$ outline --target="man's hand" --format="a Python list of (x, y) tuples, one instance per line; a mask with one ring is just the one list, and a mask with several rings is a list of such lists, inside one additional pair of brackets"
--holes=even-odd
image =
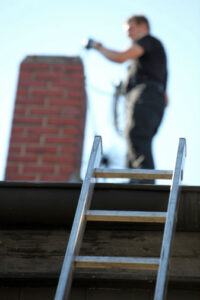
[(83, 45), (85, 49), (94, 49), (99, 50), (99, 49), (102, 45), (102, 44), (90, 38), (88, 39), (83, 41)]
[(165, 106), (166, 108), (169, 104), (169, 98), (167, 93), (166, 91), (164, 95), (165, 99)]
[(103, 47), (102, 43), (95, 41), (93, 41), (92, 48), (98, 50), (100, 50), (101, 47)]

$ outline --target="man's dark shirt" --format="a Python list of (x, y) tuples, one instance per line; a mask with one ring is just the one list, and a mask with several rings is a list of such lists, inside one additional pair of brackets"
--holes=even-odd
[(138, 84), (148, 82), (156, 82), (163, 85), (164, 90), (166, 89), (167, 75), (167, 69), (166, 56), (164, 48), (160, 41), (150, 35), (147, 35), (136, 41), (136, 44), (140, 45), (145, 51), (144, 55), (143, 55), (137, 59), (134, 59), (129, 67), (128, 74), (126, 91), (128, 92), (134, 87)]

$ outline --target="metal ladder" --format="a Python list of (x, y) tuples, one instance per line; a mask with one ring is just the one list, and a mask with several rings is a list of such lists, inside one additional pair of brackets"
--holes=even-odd
[[(154, 300), (161, 300), (166, 299), (167, 285), (167, 275), (173, 236), (177, 217), (178, 203), (178, 196), (183, 173), (183, 167), (186, 154), (186, 142), (184, 138), (180, 138), (178, 148), (174, 171), (160, 170), (124, 169), (120, 170), (114, 169), (102, 169), (98, 168), (100, 164), (102, 155), (102, 142), (100, 136), (96, 136), (93, 145), (85, 178), (83, 182), (81, 191), (68, 244), (54, 300), (68, 300), (72, 282), (73, 272), (76, 267), (81, 268), (109, 268), (126, 269), (149, 270), (158, 270), (154, 298)], [(164, 233), (163, 237), (160, 258), (143, 258), (121, 257), (82, 256), (78, 256), (87, 221), (106, 221), (129, 222), (146, 222), (165, 223)], [(172, 179), (167, 212), (148, 212), (114, 211), (90, 210), (91, 200), (95, 182), (95, 178), (126, 178), (149, 179)]]

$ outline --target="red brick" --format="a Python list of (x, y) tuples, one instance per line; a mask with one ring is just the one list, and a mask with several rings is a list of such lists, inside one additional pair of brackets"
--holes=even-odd
[(19, 166), (17, 165), (8, 165), (6, 168), (6, 172), (14, 172), (12, 173), (17, 172), (18, 172), (19, 168)]
[(45, 89), (47, 90), (33, 90), (32, 92), (32, 96), (48, 97), (51, 96), (49, 97), (56, 96), (64, 96), (64, 90), (53, 90), (47, 89), (49, 90)]
[(21, 71), (30, 70), (32, 71), (37, 70), (35, 71), (42, 70), (48, 70), (50, 68), (50, 64), (46, 63), (29, 63), (25, 62), (21, 64)]
[(17, 96), (28, 96), (29, 92), (29, 90), (27, 89), (21, 89), (21, 88), (17, 90)]
[(60, 119), (54, 118), (50, 119), (49, 117), (48, 122), (49, 123), (47, 124), (52, 125), (52, 124), (60, 126), (60, 125), (64, 126), (62, 125), (75, 125), (79, 124), (80, 121), (77, 119)]
[(66, 73), (62, 72), (38, 72), (35, 74), (35, 78), (37, 79), (50, 80), (65, 79), (67, 78)]
[(6, 180), (19, 181), (35, 181), (36, 179), (37, 178), (33, 175), (21, 175), (10, 173), (8, 172), (6, 175)]
[(9, 153), (8, 161), (11, 162), (37, 162), (37, 156), (20, 156), (10, 155)]
[(22, 88), (23, 86), (28, 87), (33, 87), (31, 88), (38, 87), (45, 87), (47, 86), (47, 82), (46, 81), (32, 80), (28, 80), (20, 79), (19, 84)]
[(69, 75), (70, 79), (79, 79), (84, 80), (85, 78), (84, 74), (79, 72), (70, 72)]
[(81, 99), (77, 100), (50, 100), (49, 103), (50, 105), (63, 106), (80, 106), (81, 104)]
[(79, 132), (78, 128), (74, 127), (70, 127), (72, 128), (65, 128), (63, 129), (63, 133), (69, 135), (77, 135)]
[(53, 128), (37, 127), (33, 128), (35, 127), (31, 128), (28, 128), (28, 133), (41, 134), (55, 134), (59, 132), (59, 129), (57, 128)]
[(82, 91), (68, 91), (67, 95), (69, 96), (67, 97), (78, 98), (82, 98), (84, 94), (84, 92)]
[(29, 153), (35, 153), (42, 154), (47, 153), (45, 154), (51, 153), (55, 153), (57, 152), (57, 148), (56, 147), (40, 146), (27, 146), (26, 148), (26, 152)]
[(69, 177), (69, 175), (64, 176), (56, 175), (50, 175), (48, 176), (41, 176), (40, 179), (42, 181), (57, 181), (55, 182), (59, 181), (63, 182), (64, 180), (64, 182), (68, 181)]
[(78, 70), (82, 71), (83, 69), (83, 68), (82, 64), (70, 64), (66, 63), (68, 64), (54, 64), (54, 70), (61, 71), (61, 70), (63, 71)]
[(59, 172), (60, 173), (69, 173), (73, 172), (74, 169), (73, 166), (65, 166), (63, 167), (64, 166), (60, 167)]
[(40, 105), (44, 105), (45, 101), (44, 99), (37, 99), (30, 97), (25, 97), (27, 98), (23, 97), (17, 97), (16, 102), (16, 104), (33, 104)]
[(54, 171), (54, 167), (52, 166), (35, 166), (31, 165), (29, 166), (24, 166), (23, 168), (23, 172), (28, 173), (45, 173), (52, 172)]
[(13, 123), (16, 124), (24, 124), (22, 125), (31, 124), (36, 124), (41, 125), (42, 123), (42, 119), (40, 118), (34, 118), (18, 117), (14, 117)]
[(52, 85), (54, 87), (59, 87), (74, 88), (82, 88), (84, 85), (82, 81), (57, 81), (58, 82), (53, 82)]
[(24, 71), (26, 72), (20, 72), (19, 80), (24, 79), (31, 79), (33, 74), (34, 73), (30, 72)]
[(12, 134), (20, 134), (24, 133), (25, 129), (21, 127), (13, 127), (12, 130)]
[(61, 151), (64, 155), (65, 154), (76, 153), (77, 152), (77, 148), (75, 147), (71, 147), (73, 146), (69, 147), (63, 147)]
[(66, 113), (68, 115), (80, 115), (81, 114), (81, 110), (76, 108), (72, 109), (71, 108), (67, 108)]
[(83, 65), (81, 64), (68, 64), (67, 66), (67, 70), (83, 70)]
[(36, 136), (12, 136), (11, 139), (11, 143), (38, 143), (40, 141), (40, 137)]
[(49, 109), (43, 108), (37, 109), (35, 108), (30, 110), (31, 114), (42, 115), (46, 115), (50, 114), (57, 115), (61, 113), (61, 109), (55, 109), (47, 108)]
[(74, 157), (69, 156), (65, 157), (57, 156), (44, 156), (42, 160), (45, 163), (73, 163), (75, 159), (74, 158)]
[(19, 146), (10, 146), (9, 151), (9, 153), (12, 153), (10, 154), (15, 153), (20, 153), (21, 151), (21, 147)]
[(24, 115), (26, 111), (26, 108), (20, 108), (16, 107), (14, 111), (14, 115), (19, 114), (23, 114)]
[(50, 144), (48, 143), (59, 144), (77, 144), (78, 140), (74, 138), (68, 137), (46, 137), (45, 139), (45, 143)]

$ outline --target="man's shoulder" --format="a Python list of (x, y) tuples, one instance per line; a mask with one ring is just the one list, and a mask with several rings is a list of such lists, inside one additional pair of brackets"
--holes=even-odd
[(152, 34), (148, 34), (144, 36), (137, 40), (139, 41), (136, 42), (144, 42), (142, 41), (146, 42), (144, 41), (153, 42), (157, 42), (161, 43), (161, 42), (157, 37), (150, 35)]
[(154, 43), (154, 39), (155, 41), (154, 37), (153, 37), (149, 34), (146, 35), (141, 37), (136, 41), (136, 45), (137, 44), (144, 48), (146, 50), (144, 51), (150, 50), (152, 43)]
[(142, 46), (145, 50), (149, 50), (154, 48), (161, 47), (163, 48), (163, 45), (161, 41), (156, 37), (149, 34), (147, 35), (146, 35), (140, 38), (137, 42), (140, 46)]

